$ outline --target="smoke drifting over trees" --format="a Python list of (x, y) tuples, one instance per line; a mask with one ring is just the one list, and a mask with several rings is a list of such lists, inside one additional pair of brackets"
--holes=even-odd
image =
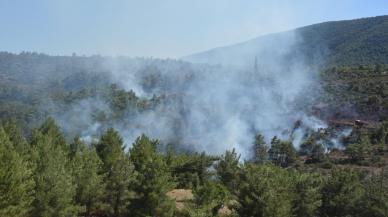
[[(182, 61), (152, 59), (108, 58), (104, 58), (99, 71), (106, 72), (105, 76), (111, 81), (132, 94), (133, 100), (127, 95), (117, 98), (124, 103), (118, 119), (110, 118), (119, 114), (99, 94), (76, 101), (64, 111), (53, 115), (67, 131), (81, 132), (82, 138), (89, 140), (98, 135), (101, 130), (111, 126), (119, 130), (127, 144), (132, 144), (135, 138), (144, 133), (165, 143), (172, 143), (184, 149), (199, 151), (206, 151), (219, 154), (233, 147), (248, 158), (252, 139), (258, 133), (263, 134), (268, 142), (274, 136), (293, 141), (298, 146), (307, 130), (316, 130), (326, 126), (323, 122), (308, 113), (320, 90), (317, 69), (305, 63), (303, 55), (295, 55), (300, 37), (293, 32), (288, 32), (246, 51), (238, 58), (222, 59), (221, 63), (228, 63), (223, 65), (190, 63)], [(294, 127), (299, 120), (300, 126)], [(110, 117), (105, 119), (100, 116)]]
[[(376, 121), (385, 114), (381, 91), (369, 87), (362, 87), (358, 84), (350, 84), (380, 95), (364, 102), (363, 95), (354, 88), (351, 98), (341, 94), (349, 90), (347, 82), (340, 70), (330, 69), (320, 73), (324, 67), (337, 62), (344, 62), (354, 65), (361, 61), (353, 56), (346, 59), (346, 52), (337, 46), (359, 47), (348, 33), (352, 31), (360, 32), (365, 23), (374, 28), (380, 29), (387, 17), (383, 17), (319, 24), (291, 31), (260, 37), (247, 42), (185, 57), (181, 60), (142, 58), (112, 57), (90, 56), (54, 57), (33, 53), (22, 53), (18, 55), (1, 52), (2, 91), (1, 98), (5, 100), (0, 112), (2, 117), (15, 118), (24, 126), (32, 128), (49, 116), (55, 117), (70, 138), (77, 134), (87, 141), (91, 141), (105, 129), (111, 127), (117, 128), (123, 136), (126, 144), (130, 145), (136, 137), (145, 132), (152, 137), (161, 139), (163, 143), (172, 143), (181, 148), (199, 151), (204, 150), (213, 153), (220, 153), (226, 149), (234, 147), (246, 157), (253, 137), (258, 133), (264, 134), (267, 143), (274, 136), (292, 140), (295, 146), (300, 145), (305, 133), (325, 126), (324, 120), (330, 119), (330, 113), (323, 111), (324, 115), (319, 118), (313, 116), (310, 110), (315, 101), (322, 101), (322, 92), (329, 101), (329, 106), (343, 117), (350, 113), (352, 119), (361, 116), (356, 112), (370, 116), (374, 113)], [(375, 40), (385, 37), (385, 32), (368, 30), (370, 45), (366, 50), (377, 50)], [(383, 53), (373, 53), (377, 55), (367, 57), (378, 60)], [(333, 80), (344, 82), (342, 86), (334, 85)], [(353, 76), (363, 76), (362, 68)], [(330, 143), (339, 145), (340, 137)], [(326, 83), (325, 91), (321, 90), (321, 83)], [(332, 103), (340, 98), (343, 103)], [(322, 75), (327, 80), (320, 80)]]
[[(200, 216), (271, 216), (284, 217), (349, 216), (388, 216), (388, 102), (388, 62), (378, 62), (385, 59), (384, 50), (376, 52), (376, 38), (383, 37), (387, 28), (381, 28), (380, 18), (371, 18), (370, 25), (385, 30), (370, 35), (370, 50), (375, 51), (359, 65), (348, 64), (363, 57), (365, 50), (348, 58), (342, 55), (359, 43), (356, 39), (347, 46), (341, 43), (352, 37), (347, 32), (324, 40), (312, 36), (319, 34), (327, 36), (327, 24), (319, 24), (297, 30), (266, 36), (237, 45), (185, 57), (180, 60), (144, 58), (86, 56), (54, 56), (25, 52), (18, 54), (0, 52), (0, 216), (77, 216), (98, 217), (149, 216), (183, 217)], [(353, 29), (364, 32), (365, 20), (356, 20)], [(327, 55), (334, 50), (336, 57), (327, 60)], [(350, 65), (334, 65), (338, 60)]]

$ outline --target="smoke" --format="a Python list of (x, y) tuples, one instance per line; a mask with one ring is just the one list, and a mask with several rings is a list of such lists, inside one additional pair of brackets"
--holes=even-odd
[[(206, 59), (210, 54), (200, 54), (194, 58), (183, 58), (188, 61), (121, 57), (104, 59), (103, 71), (109, 71), (111, 80), (127, 91), (132, 91), (143, 100), (155, 102), (150, 108), (143, 111), (128, 112), (118, 120), (110, 119), (116, 114), (106, 101), (94, 96), (72, 104), (66, 112), (55, 115), (65, 131), (78, 132), (85, 141), (93, 141), (106, 127), (115, 127), (121, 134), (129, 147), (142, 132), (153, 138), (159, 139), (164, 143), (171, 143), (184, 150), (203, 151), (219, 155), (227, 149), (235, 148), (245, 158), (250, 158), (253, 139), (257, 133), (263, 134), (268, 143), (274, 136), (292, 141), (297, 148), (307, 133), (326, 127), (325, 123), (308, 113), (319, 93), (318, 71), (315, 67), (305, 64), (304, 57), (295, 50), (302, 39), (294, 32), (287, 32), (275, 37), (268, 37), (235, 46), (230, 49), (213, 50), (208, 62), (198, 63), (188, 63), (192, 59)], [(95, 117), (102, 113), (105, 118)]]
[(343, 143), (343, 139), (349, 136), (352, 132), (352, 128), (345, 128), (335, 133), (335, 135), (330, 139), (331, 147), (331, 148), (335, 148), (341, 150), (345, 148)]

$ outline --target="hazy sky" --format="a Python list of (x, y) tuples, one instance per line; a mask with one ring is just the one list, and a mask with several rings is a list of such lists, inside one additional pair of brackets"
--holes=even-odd
[(388, 14), (388, 0), (248, 0), (103, 0), (0, 0), (0, 51), (20, 52), (24, 50), (42, 52), (50, 54), (64, 54), (69, 55), (73, 53), (89, 55), (93, 54), (139, 56), (170, 57), (174, 58), (220, 46), (236, 43), (268, 33), (282, 31), (305, 25), (326, 21), (348, 19)]

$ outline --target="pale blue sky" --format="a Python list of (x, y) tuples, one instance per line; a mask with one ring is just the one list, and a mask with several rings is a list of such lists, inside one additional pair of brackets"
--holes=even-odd
[(327, 21), (358, 18), (388, 14), (388, 0), (235, 0), (89, 0), (0, 0), (0, 51), (18, 52), (23, 51), (33, 51), (51, 54), (69, 55), (73, 53), (89, 55), (93, 54), (139, 56), (168, 57), (174, 58), (220, 46), (236, 43), (268, 33), (282, 31), (310, 24)]

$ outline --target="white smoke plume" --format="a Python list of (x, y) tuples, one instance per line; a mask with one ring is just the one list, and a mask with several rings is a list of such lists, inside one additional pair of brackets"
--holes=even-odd
[[(149, 99), (159, 97), (164, 99), (162, 103), (147, 111), (129, 115), (119, 121), (110, 122), (110, 126), (119, 130), (127, 145), (131, 145), (138, 136), (144, 133), (165, 143), (173, 143), (184, 149), (220, 154), (228, 149), (235, 148), (245, 159), (250, 157), (253, 138), (258, 133), (264, 135), (268, 143), (273, 136), (293, 140), (295, 147), (300, 144), (308, 130), (316, 130), (326, 127), (324, 122), (312, 116), (309, 112), (313, 101), (319, 93), (319, 82), (317, 69), (304, 63), (304, 58), (295, 51), (301, 39), (295, 32), (287, 32), (278, 37), (272, 38), (268, 37), (253, 46), (254, 41), (234, 47), (224, 52), (213, 51), (209, 63), (190, 63), (183, 61), (135, 58), (106, 58), (104, 66), (112, 75), (112, 80), (127, 91), (131, 90), (141, 97)], [(112, 112), (105, 102), (93, 98), (89, 98), (73, 105), (69, 112), (57, 116), (61, 124), (68, 123), (64, 128), (79, 128), (83, 138), (89, 141), (100, 133), (103, 128), (107, 127), (92, 117), (93, 111), (100, 110), (108, 114)], [(195, 57), (186, 59), (196, 62), (203, 57)], [(70, 120), (76, 116), (79, 120)], [(296, 121), (300, 125), (295, 127)], [(206, 61), (207, 54), (203, 56)]]
[(351, 128), (345, 128), (335, 133), (335, 135), (330, 140), (332, 148), (337, 148), (335, 149), (343, 150), (345, 148), (343, 144), (342, 140), (350, 135), (351, 135), (353, 129)]

